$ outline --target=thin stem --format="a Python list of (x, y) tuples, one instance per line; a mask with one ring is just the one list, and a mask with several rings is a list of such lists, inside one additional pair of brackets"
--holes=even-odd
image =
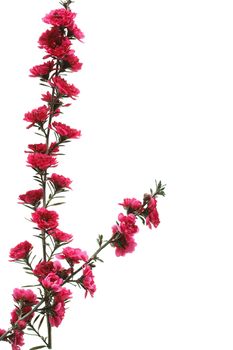
[[(56, 90), (54, 86), (52, 89), (52, 99), (49, 118), (48, 123), (48, 127), (46, 137), (46, 152), (48, 155), (49, 151), (49, 146), (50, 130), (50, 126), (55, 113), (55, 96)], [(47, 312), (46, 315), (47, 324), (48, 340), (48, 349), (52, 349), (52, 331), (49, 319), (49, 316)], [(47, 174), (46, 170), (45, 172), (42, 180), (43, 196), (43, 207), (45, 208), (47, 207), (46, 194)], [(43, 258), (44, 259), (42, 260), (47, 261), (46, 245), (46, 233), (44, 229), (42, 232)], [(45, 301), (45, 304), (46, 308), (50, 308), (50, 304), (48, 294), (46, 290), (45, 291), (44, 297)], [(57, 76), (59, 72), (58, 70), (59, 68), (59, 61), (57, 60), (56, 66), (56, 70), (54, 75)]]
[(36, 330), (34, 326), (33, 326), (31, 322), (28, 323), (28, 324), (34, 332), (35, 332), (37, 336), (41, 338), (41, 339), (46, 345), (48, 348), (48, 343), (46, 342), (44, 338), (39, 332), (39, 331)]
[(119, 234), (116, 234), (116, 235), (112, 237), (102, 245), (97, 250), (88, 260), (87, 262), (86, 262), (80, 267), (68, 276), (64, 281), (62, 285), (63, 285), (70, 281), (71, 278), (79, 272), (87, 265), (89, 265), (92, 261), (96, 259), (99, 253), (106, 247), (110, 244), (117, 240), (119, 238)]

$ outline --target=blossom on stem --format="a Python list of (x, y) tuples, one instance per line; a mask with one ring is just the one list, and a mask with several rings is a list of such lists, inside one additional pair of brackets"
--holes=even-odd
[(74, 54), (74, 50), (70, 50), (63, 58), (62, 63), (62, 70), (64, 70), (68, 69), (74, 72), (75, 72), (79, 71), (82, 67), (82, 63), (80, 63), (79, 58), (75, 55)]
[(75, 264), (80, 262), (80, 260), (87, 262), (88, 260), (88, 256), (86, 252), (81, 250), (82, 249), (77, 248), (65, 247), (67, 248), (63, 248), (62, 253), (56, 255), (57, 258), (60, 259), (65, 259), (71, 266)]
[(58, 244), (62, 242), (62, 243), (65, 242), (70, 242), (72, 240), (73, 236), (73, 235), (66, 233), (56, 228), (56, 229), (49, 232), (49, 233)]
[[(28, 147), (30, 151), (25, 151), (25, 153), (41, 153), (45, 154), (47, 151), (47, 145), (42, 143), (38, 143), (40, 144), (29, 144)], [(59, 148), (56, 142), (52, 142), (49, 147), (49, 152), (48, 150), (49, 155), (52, 155), (57, 153), (58, 151), (59, 153)]]
[(53, 167), (57, 166), (57, 162), (56, 158), (50, 155), (41, 153), (34, 153), (28, 155), (27, 160), (28, 166), (30, 166), (34, 169), (39, 172), (47, 170), (49, 167)]
[(11, 343), (12, 349), (13, 350), (20, 350), (20, 347), (24, 345), (24, 340), (23, 336), (24, 334), (21, 330), (15, 329), (14, 329), (13, 333), (9, 338), (9, 342)]
[[(126, 253), (132, 253), (137, 245), (137, 244), (135, 241), (133, 236), (125, 234), (120, 234), (118, 238), (114, 241), (112, 245), (116, 248), (115, 253), (117, 257), (121, 256), (125, 256)], [(119, 231), (119, 227), (116, 225), (112, 227), (113, 235), (120, 233)]]
[(74, 18), (76, 17), (76, 13), (74, 13), (69, 10), (67, 10), (63, 8), (59, 8), (59, 9), (52, 10), (49, 14), (46, 15), (43, 19), (44, 22), (53, 26), (57, 26), (66, 27), (72, 26), (74, 22)]
[(151, 230), (152, 226), (153, 225), (156, 229), (160, 222), (159, 217), (159, 215), (157, 209), (157, 200), (154, 198), (152, 196), (149, 200), (148, 205), (147, 203), (147, 208), (145, 209), (146, 223)]
[[(11, 315), (11, 321), (10, 319), (11, 324), (15, 324), (17, 321), (17, 328), (23, 329), (27, 326), (27, 322), (24, 320), (20, 320), (19, 322), (19, 315), (21, 316), (26, 313), (28, 312), (28, 309), (28, 308), (26, 309), (27, 311), (25, 312), (25, 308), (19, 309), (20, 308), (16, 308), (12, 310)], [(29, 307), (30, 310), (29, 310), (30, 312), (31, 311), (31, 307)]]
[(10, 261), (14, 261), (27, 258), (27, 257), (29, 253), (32, 249), (33, 248), (32, 244), (27, 241), (25, 241), (20, 243), (13, 248), (10, 249), (10, 253), (9, 255), (12, 260)]
[(77, 88), (72, 84), (70, 84), (64, 79), (59, 76), (55, 76), (50, 80), (50, 84), (52, 87), (56, 87), (60, 95), (64, 97), (69, 97), (73, 99), (80, 93), (79, 89)]
[(124, 207), (124, 209), (132, 211), (138, 211), (140, 210), (142, 206), (142, 202), (134, 198), (125, 198), (123, 201), (123, 203), (120, 203), (118, 204)]
[(70, 127), (70, 126), (67, 125), (59, 122), (53, 122), (52, 125), (53, 130), (60, 136), (62, 142), (63, 141), (67, 139), (71, 139), (78, 138), (81, 136), (81, 131)]
[(73, 182), (68, 178), (64, 177), (63, 175), (59, 175), (55, 173), (53, 173), (49, 179), (53, 184), (56, 190), (60, 190), (65, 188), (69, 188), (70, 190), (70, 184)]
[(47, 53), (51, 56), (54, 56), (61, 59), (69, 52), (71, 44), (71, 42), (69, 38), (64, 36), (63, 31), (63, 30), (58, 27), (53, 27), (49, 30), (46, 30), (40, 37), (38, 42), (39, 44), (39, 48), (45, 49)]
[(96, 286), (94, 280), (94, 275), (93, 275), (91, 267), (88, 264), (83, 270), (83, 275), (81, 278), (81, 283), (83, 287), (86, 291), (85, 293), (85, 297), (87, 296), (88, 292), (89, 292), (92, 297), (93, 297), (96, 290)]
[(49, 319), (50, 325), (53, 326), (58, 327), (61, 323), (64, 318), (65, 314), (65, 303), (62, 301), (58, 302), (55, 302), (53, 305), (52, 309), (50, 310)]
[(37, 304), (38, 301), (37, 298), (36, 294), (31, 290), (29, 289), (21, 289), (15, 288), (13, 291), (13, 297), (15, 302), (20, 303), (22, 304), (20, 305), (29, 305), (29, 306)]
[(136, 220), (136, 216), (131, 213), (126, 216), (121, 213), (118, 216), (119, 224), (113, 226), (112, 229), (113, 235), (120, 234), (118, 238), (114, 241), (112, 245), (116, 248), (115, 252), (116, 256), (123, 256), (127, 253), (132, 253), (135, 249), (136, 245), (137, 245), (134, 239), (134, 234), (138, 232), (138, 226), (135, 224)]
[(36, 109), (34, 109), (30, 112), (25, 113), (24, 118), (24, 120), (31, 123), (27, 128), (29, 128), (35, 125), (36, 124), (40, 126), (46, 121), (49, 115), (49, 109), (48, 107), (44, 105)]
[(61, 286), (63, 282), (63, 279), (62, 279), (53, 272), (50, 272), (41, 282), (44, 287), (49, 290), (51, 290), (55, 292), (59, 292), (61, 290)]
[(71, 291), (65, 288), (61, 288), (59, 292), (55, 293), (54, 298), (54, 303), (50, 312), (49, 319), (51, 326), (53, 326), (58, 327), (61, 323), (64, 317), (65, 313), (65, 302), (67, 302), (70, 298), (71, 300), (72, 295)]
[(72, 38), (73, 37), (77, 39), (82, 42), (82, 39), (84, 39), (84, 34), (80, 29), (80, 27), (79, 29), (75, 23), (71, 26), (69, 26), (68, 31), (68, 36)]
[(20, 204), (24, 204), (24, 203), (33, 205), (33, 206), (37, 205), (39, 201), (43, 198), (43, 189), (38, 189), (36, 190), (30, 190), (28, 191), (24, 194), (19, 195), (19, 199), (23, 202), (20, 202)]
[(128, 235), (132, 235), (138, 232), (138, 226), (134, 223), (136, 222), (136, 218), (135, 215), (131, 214), (129, 214), (126, 216), (121, 213), (118, 215), (118, 219), (120, 222), (119, 228), (121, 233), (124, 234)]
[(64, 287), (60, 289), (55, 295), (55, 301), (58, 302), (62, 301), (66, 301), (70, 299), (71, 299), (72, 295), (72, 292)]
[(39, 77), (45, 80), (48, 80), (50, 73), (53, 71), (54, 67), (55, 64), (53, 60), (49, 61), (48, 61), (42, 64), (38, 65), (35, 66), (30, 69), (30, 77)]
[(32, 221), (37, 224), (38, 228), (42, 230), (47, 230), (56, 228), (58, 225), (58, 216), (57, 212), (43, 208), (39, 208), (31, 215), (32, 217)]

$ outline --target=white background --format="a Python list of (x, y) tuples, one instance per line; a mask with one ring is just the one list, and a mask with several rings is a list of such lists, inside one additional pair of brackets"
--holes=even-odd
[[(158, 203), (161, 221), (159, 229), (151, 231), (142, 227), (137, 237), (138, 245), (135, 253), (122, 258), (116, 258), (112, 249), (106, 250), (102, 256), (106, 262), (95, 270), (97, 289), (95, 297), (84, 300), (83, 292), (77, 289), (66, 318), (58, 330), (54, 330), (54, 350), (74, 349), (101, 349), (194, 350), (232, 350), (233, 306), (232, 274), (233, 270), (232, 191), (232, 98), (233, 94), (232, 1), (186, 0), (117, 0), (80, 0), (72, 6), (77, 15), (78, 24), (86, 34), (85, 45), (77, 44), (77, 53), (84, 65), (82, 72), (72, 75), (72, 80), (81, 90), (80, 97), (64, 115), (63, 122), (82, 130), (83, 137), (68, 146), (57, 172), (73, 179), (73, 191), (68, 194), (66, 206), (59, 210), (61, 229), (76, 236), (73, 246), (88, 250), (90, 254), (94, 251), (97, 234), (102, 233), (108, 238), (120, 208), (116, 205), (125, 197), (141, 197), (153, 184), (155, 178), (167, 184), (167, 196)], [(8, 262), (9, 248), (26, 239), (33, 242), (32, 225), (23, 219), (30, 214), (16, 203), (18, 195), (36, 187), (31, 180), (32, 170), (26, 167), (24, 150), (29, 142), (37, 142), (31, 130), (26, 130), (27, 123), (22, 120), (24, 113), (40, 106), (41, 89), (37, 80), (28, 78), (28, 68), (41, 63), (42, 52), (37, 47), (37, 39), (46, 26), (40, 19), (51, 9), (58, 7), (58, 0), (12, 0), (2, 2), (0, 18), (1, 32), (1, 230), (0, 256), (1, 276), (0, 303), (0, 328), (8, 328), (9, 313), (13, 306), (11, 295), (13, 288), (24, 284), (28, 280), (20, 271), (20, 266)], [(25, 350), (40, 343), (28, 338)], [(6, 344), (1, 343), (1, 349), (10, 349)]]

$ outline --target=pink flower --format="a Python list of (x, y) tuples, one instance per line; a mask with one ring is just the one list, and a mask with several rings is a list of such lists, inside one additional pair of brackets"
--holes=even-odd
[(138, 232), (138, 227), (139, 226), (135, 225), (136, 219), (135, 215), (131, 214), (129, 214), (126, 216), (122, 214), (119, 214), (118, 218), (120, 222), (118, 225), (114, 225), (112, 228), (113, 235), (120, 234), (118, 238), (114, 243), (113, 241), (113, 245), (116, 249), (115, 252), (116, 256), (123, 256), (127, 253), (132, 253), (135, 249), (136, 245), (137, 245), (134, 239), (134, 234)]
[(44, 22), (53, 26), (57, 26), (66, 27), (72, 26), (74, 22), (74, 18), (76, 17), (76, 14), (70, 11), (63, 8), (59, 8), (59, 9), (52, 10), (49, 14), (46, 15), (43, 19)]
[(24, 345), (24, 340), (23, 335), (24, 333), (22, 331), (15, 329), (12, 336), (10, 336), (10, 341), (12, 348), (12, 350), (20, 350), (20, 347)]
[(80, 63), (79, 58), (75, 55), (74, 54), (74, 50), (70, 50), (67, 55), (66, 55), (63, 57), (62, 68), (64, 70), (68, 69), (74, 72), (75, 72), (79, 71), (82, 67), (82, 63)]
[(88, 260), (88, 256), (86, 252), (81, 250), (82, 249), (76, 248), (66, 247), (65, 249), (64, 247), (62, 253), (56, 255), (58, 259), (64, 259), (71, 265), (75, 264), (80, 262), (80, 260), (87, 262)]
[(69, 188), (70, 190), (70, 184), (73, 182), (68, 178), (64, 177), (64, 176), (53, 173), (49, 179), (53, 184), (54, 185), (56, 190), (60, 190), (64, 188)]
[(43, 189), (38, 189), (36, 190), (31, 190), (26, 192), (25, 194), (19, 195), (19, 199), (23, 202), (20, 203), (23, 203), (30, 204), (34, 206), (43, 198)]
[(59, 292), (56, 293), (54, 298), (56, 303), (66, 301), (70, 299), (71, 299), (72, 295), (71, 291), (65, 288), (61, 288)]
[[(18, 321), (19, 318), (18, 313), (23, 314), (22, 310), (20, 310), (17, 308), (15, 308), (11, 313), (11, 321), (10, 319), (11, 324), (15, 324), (17, 321), (17, 327), (21, 328), (19, 329), (23, 329), (27, 326), (27, 322), (24, 320)], [(31, 310), (31, 307), (30, 308)]]
[(21, 289), (15, 288), (13, 291), (13, 297), (15, 302), (22, 303), (28, 305), (34, 305), (38, 303), (37, 297), (32, 290), (28, 289)]
[(124, 209), (128, 210), (129, 209), (134, 211), (138, 211), (142, 206), (142, 202), (134, 198), (130, 199), (131, 198), (125, 198), (123, 202), (124, 203), (119, 203), (120, 206), (121, 204), (124, 208)]
[(79, 138), (81, 135), (81, 131), (70, 127), (68, 125), (58, 122), (53, 122), (52, 126), (53, 126), (54, 129), (53, 129), (59, 136), (60, 134), (61, 139), (64, 140), (68, 139)]
[(28, 305), (24, 305), (20, 304), (19, 307), (15, 308), (11, 313), (11, 323), (13, 324), (17, 322), (20, 327), (23, 328), (24, 328), (24, 323), (20, 323), (25, 321), (27, 323), (33, 318), (34, 314), (35, 313), (31, 313), (29, 316), (25, 317), (23, 321), (18, 321), (19, 317), (19, 315), (24, 316), (32, 310), (32, 306)]
[(122, 234), (131, 235), (132, 235), (138, 232), (138, 230), (139, 230), (137, 225), (135, 225), (136, 219), (135, 215), (131, 214), (130, 214), (126, 216), (121, 213), (121, 214), (118, 215), (119, 222), (120, 220), (119, 230)]
[(17, 261), (15, 260), (25, 259), (28, 255), (31, 250), (32, 250), (33, 246), (27, 241), (25, 241), (20, 243), (10, 250), (10, 255), (9, 255), (12, 260), (10, 261)]
[[(46, 144), (38, 143), (40, 144), (29, 144), (28, 147), (30, 151), (24, 151), (27, 153), (41, 153), (45, 154), (47, 152), (47, 148)], [(52, 142), (49, 147), (49, 154), (52, 155), (55, 153), (59, 152), (59, 147), (58, 147), (56, 142)]]
[(49, 113), (49, 109), (48, 107), (44, 105), (44, 106), (34, 109), (30, 112), (25, 113), (24, 118), (24, 120), (31, 123), (27, 128), (29, 128), (36, 124), (40, 126), (47, 120)]
[(53, 326), (58, 327), (61, 323), (64, 317), (65, 313), (65, 303), (62, 301), (59, 302), (54, 304), (52, 309), (51, 311), (51, 315), (49, 317), (49, 321), (52, 327)]
[(41, 281), (42, 284), (46, 289), (51, 290), (55, 292), (59, 292), (61, 290), (61, 286), (63, 282), (63, 278), (62, 280), (59, 276), (58, 277), (55, 273), (51, 272)]
[(34, 270), (33, 271), (34, 275), (36, 275), (39, 279), (40, 281), (46, 277), (49, 273), (54, 272), (56, 271), (54, 267), (54, 265), (52, 261), (41, 261), (36, 265)]
[(46, 50), (49, 55), (54, 56), (58, 58), (61, 58), (69, 52), (71, 44), (71, 42), (69, 38), (65, 37), (62, 30), (58, 27), (54, 27), (49, 30), (46, 30), (40, 37), (38, 42), (39, 44), (39, 48), (42, 48)]
[(157, 201), (155, 198), (151, 197), (149, 201), (145, 212), (146, 218), (146, 225), (148, 225), (151, 230), (152, 226), (152, 225), (156, 228), (159, 224), (160, 223), (159, 216), (157, 209)]
[(84, 39), (84, 35), (82, 31), (78, 28), (76, 24), (74, 22), (74, 24), (68, 27), (68, 36), (71, 37), (75, 37), (77, 39), (82, 42), (82, 39)]
[(56, 87), (60, 95), (64, 97), (70, 97), (74, 99), (80, 92), (78, 88), (77, 88), (72, 84), (68, 84), (68, 82), (64, 79), (59, 76), (55, 76), (57, 77), (53, 77), (49, 84), (53, 87)]
[(38, 172), (47, 170), (49, 167), (53, 167), (57, 166), (57, 162), (56, 158), (50, 155), (46, 154), (39, 153), (35, 153), (33, 154), (29, 154), (27, 158), (27, 159), (28, 166), (30, 166)]
[(54, 240), (58, 242), (58, 243), (65, 242), (70, 242), (72, 240), (73, 236), (70, 234), (64, 232), (58, 229), (56, 229), (51, 232), (50, 233)]
[(44, 262), (46, 261), (42, 261), (38, 263), (33, 271), (34, 275), (38, 277), (39, 281), (41, 281), (48, 276), (48, 274), (52, 273), (56, 273), (59, 277), (63, 279), (67, 278), (71, 270), (63, 268), (60, 262), (58, 261), (50, 261)]
[(45, 208), (39, 208), (33, 213), (32, 214), (32, 221), (37, 224), (38, 228), (42, 230), (47, 230), (56, 228), (58, 225), (58, 221), (57, 223), (58, 218), (58, 214), (54, 211), (49, 210)]
[[(114, 247), (116, 248), (115, 253), (117, 257), (121, 256), (125, 256), (126, 253), (131, 253), (134, 251), (137, 244), (135, 241), (133, 236), (131, 235), (124, 234), (120, 234), (120, 236), (113, 244)], [(118, 230), (117, 226), (114, 226), (113, 228), (113, 232), (114, 234), (118, 232)]]
[(50, 74), (54, 68), (54, 61), (52, 60), (47, 62), (46, 62), (40, 65), (37, 65), (31, 68), (30, 71), (31, 74), (30, 77), (39, 77), (43, 79), (48, 80)]
[(86, 291), (85, 294), (85, 296), (86, 298), (88, 291), (92, 297), (93, 297), (96, 290), (96, 286), (94, 280), (94, 275), (93, 275), (91, 267), (88, 265), (84, 268), (83, 272), (83, 276), (81, 277), (82, 285)]

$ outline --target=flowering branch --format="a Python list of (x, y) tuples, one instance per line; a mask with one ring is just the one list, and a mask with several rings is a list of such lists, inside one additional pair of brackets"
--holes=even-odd
[[(136, 246), (135, 235), (139, 230), (137, 223), (138, 218), (150, 228), (158, 226), (160, 221), (157, 209), (157, 196), (165, 196), (164, 187), (160, 181), (153, 192), (151, 188), (150, 193), (145, 194), (142, 201), (132, 198), (126, 198), (119, 204), (126, 212), (119, 214), (116, 223), (112, 228), (112, 235), (108, 240), (104, 240), (102, 234), (97, 238), (98, 249), (89, 257), (86, 251), (68, 246), (72, 242), (73, 236), (59, 229), (59, 216), (57, 212), (47, 208), (63, 204), (64, 193), (69, 190), (72, 182), (69, 178), (50, 171), (58, 165), (58, 157), (62, 155), (60, 148), (73, 139), (80, 139), (81, 131), (54, 119), (61, 117), (62, 109), (69, 107), (70, 103), (65, 103), (65, 99), (76, 100), (80, 90), (63, 78), (69, 73), (80, 71), (82, 64), (72, 48), (72, 42), (77, 38), (80, 42), (85, 37), (74, 21), (76, 14), (70, 10), (71, 0), (61, 0), (62, 8), (53, 10), (42, 19), (50, 28), (39, 37), (39, 48), (45, 50), (46, 54), (43, 58), (44, 62), (30, 69), (30, 77), (39, 78), (42, 86), (49, 90), (42, 94), (43, 105), (24, 114), (24, 120), (29, 123), (27, 129), (36, 128), (36, 134), (43, 138), (43, 143), (28, 144), (27, 157), (27, 165), (33, 169), (34, 173), (33, 177), (40, 188), (27, 191), (19, 196), (20, 203), (31, 210), (30, 220), (35, 226), (36, 233), (35, 237), (41, 240), (42, 248), (41, 257), (34, 253), (33, 245), (27, 241), (21, 242), (10, 250), (10, 260), (21, 265), (27, 274), (33, 275), (36, 279), (36, 283), (26, 287), (37, 288), (38, 296), (32, 289), (14, 288), (13, 293), (15, 307), (11, 313), (10, 326), (8, 330), (0, 329), (0, 341), (8, 342), (14, 350), (19, 350), (24, 344), (24, 334), (35, 335), (44, 343), (29, 350), (34, 350), (44, 348), (52, 349), (52, 327), (59, 327), (64, 318), (66, 307), (72, 296), (71, 290), (65, 288), (66, 285), (82, 287), (85, 291), (85, 298), (89, 292), (92, 298), (96, 290), (94, 279), (93, 270), (97, 261), (102, 261), (99, 257), (100, 252), (108, 246), (115, 248), (115, 253), (118, 258), (134, 251)], [(47, 335), (41, 335), (41, 327), (46, 329)], [(61, 260), (67, 265), (62, 265)]]

